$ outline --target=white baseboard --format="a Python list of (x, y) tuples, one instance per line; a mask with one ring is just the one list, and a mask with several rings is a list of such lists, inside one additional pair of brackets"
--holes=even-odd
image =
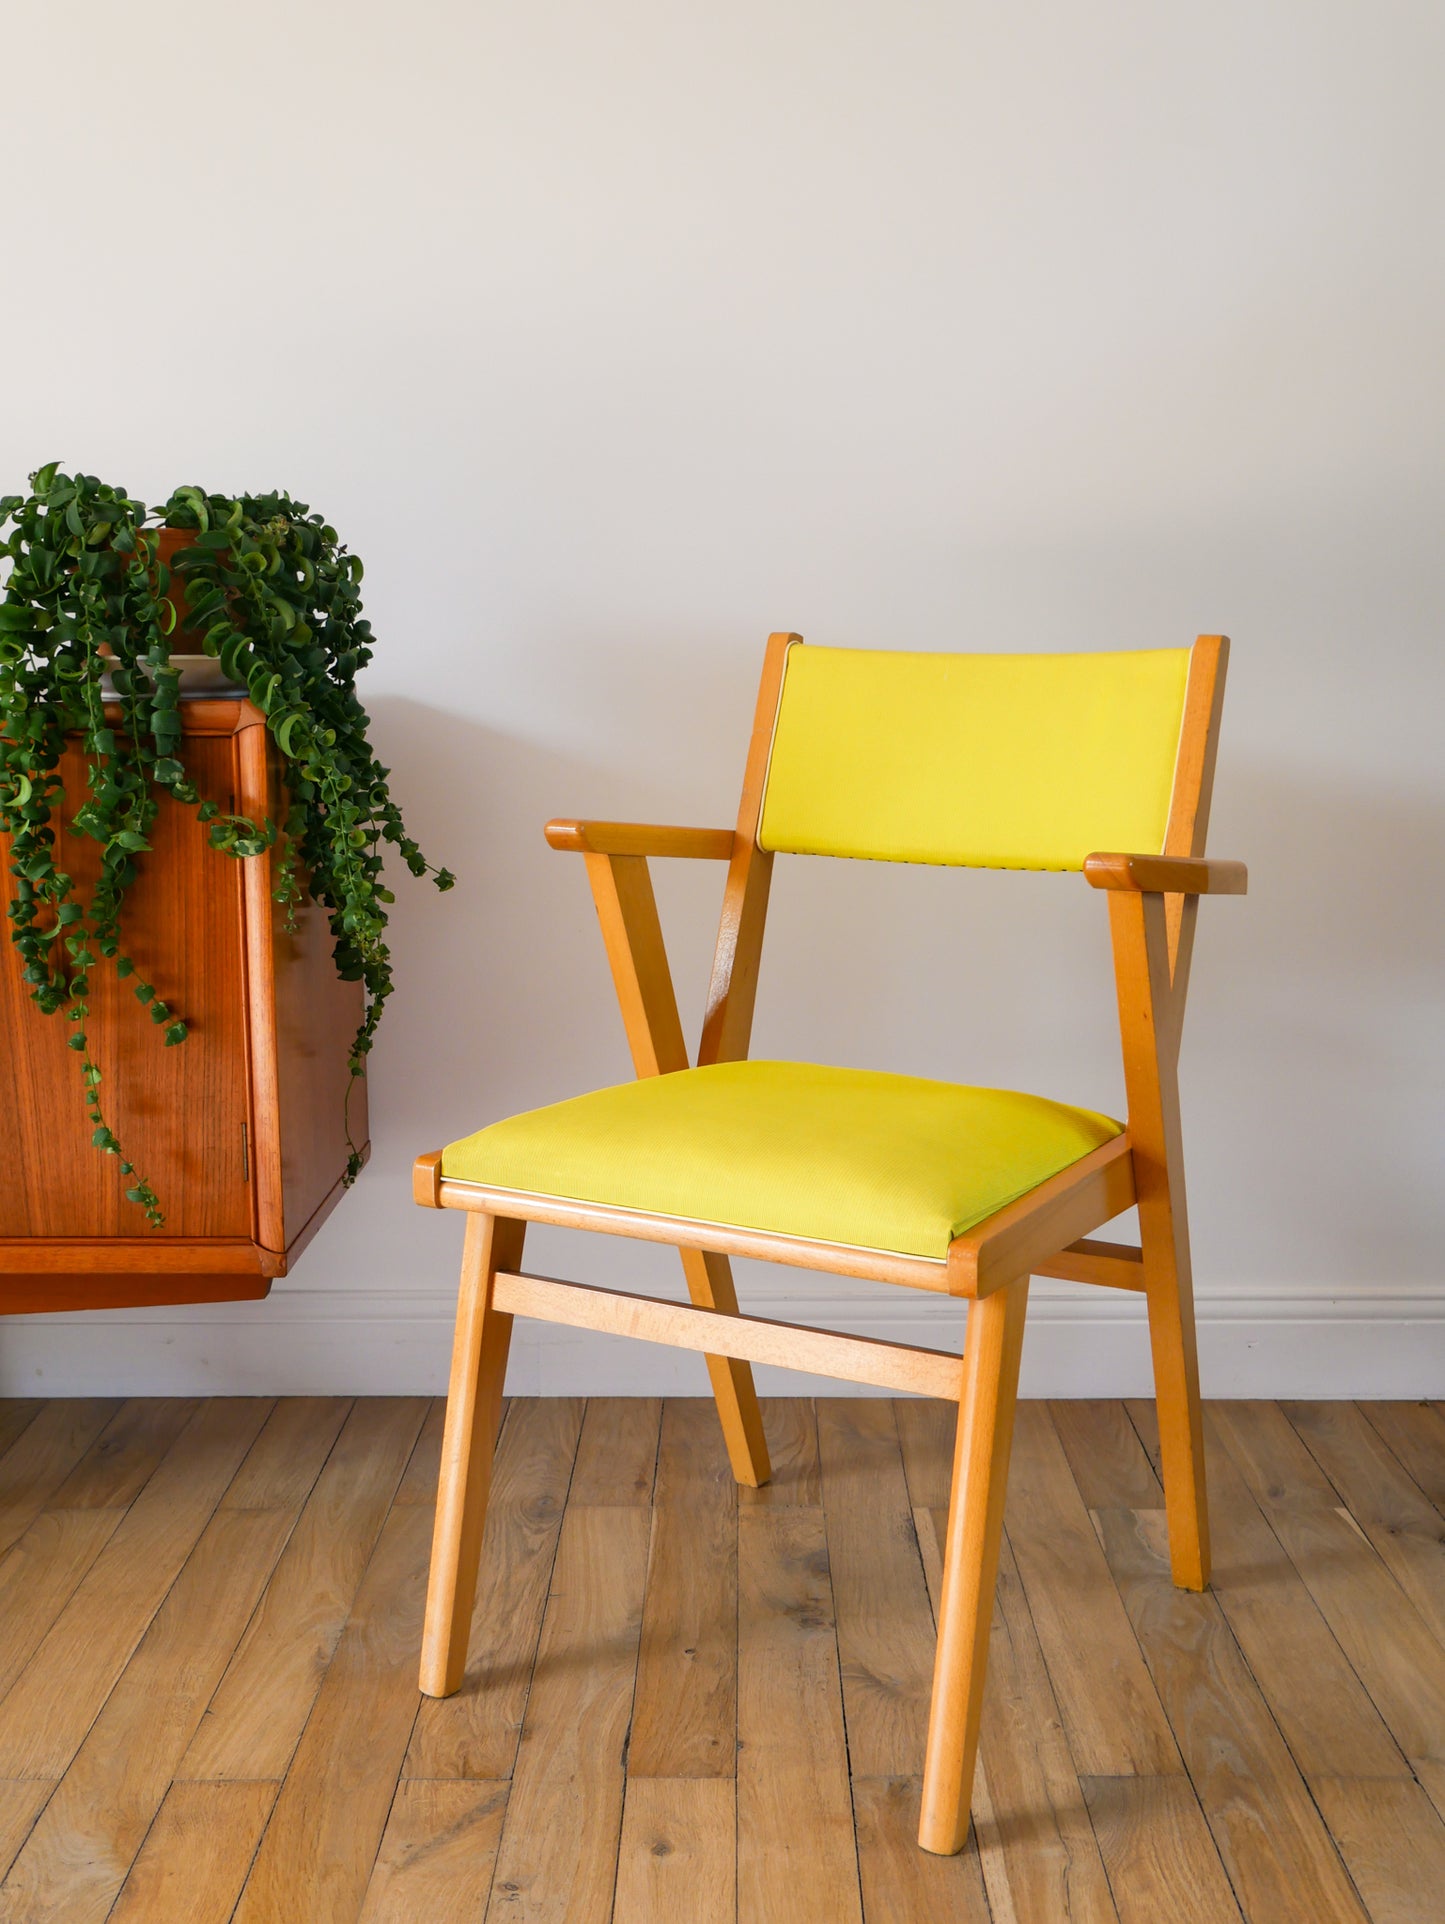
[[(455, 1298), (449, 1293), (289, 1288), (282, 1283), (265, 1302), (16, 1317), (0, 1321), (0, 1395), (409, 1394), (444, 1392)], [(1197, 1313), (1204, 1394), (1216, 1397), (1445, 1397), (1445, 1287), (1315, 1288), (1234, 1285), (1201, 1292)], [(1148, 1395), (1152, 1386), (1142, 1300), (1048, 1280), (1033, 1284), (1023, 1366), (1022, 1394), (1055, 1397)], [(507, 1387), (514, 1394), (705, 1394), (708, 1385), (701, 1357), (551, 1325), (517, 1324)], [(826, 1291), (802, 1287), (746, 1295), (749, 1313), (941, 1348), (961, 1346), (964, 1309), (938, 1299), (831, 1281)], [(756, 1376), (763, 1394), (869, 1394), (858, 1386), (763, 1367)]]

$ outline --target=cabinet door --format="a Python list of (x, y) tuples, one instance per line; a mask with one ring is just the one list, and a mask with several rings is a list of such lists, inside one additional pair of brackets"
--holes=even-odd
[[(118, 1160), (94, 1150), (84, 1107), (80, 1055), (66, 1046), (73, 1029), (63, 1016), (44, 1017), (28, 999), (5, 923), (0, 976), (0, 1237), (251, 1237), (254, 1232), (247, 1138), (249, 1096), (245, 1003), (241, 862), (212, 850), (193, 809), (166, 801), (126, 903), (122, 934), (138, 971), (190, 1031), (185, 1043), (165, 1048), (162, 1031), (107, 962), (93, 970), (88, 1036), (103, 1074), (101, 1104), (129, 1159), (152, 1182), (167, 1218), (161, 1231), (148, 1232), (142, 1213), (126, 1200)], [(202, 794), (230, 809), (235, 792), (235, 741), (231, 733), (192, 734), (188, 726), (184, 756)], [(62, 829), (61, 861), (86, 885), (96, 871), (97, 846)], [(78, 747), (67, 752), (64, 769), (70, 814), (85, 792), (85, 760)], [(9, 901), (8, 845), (0, 837), (0, 891)]]

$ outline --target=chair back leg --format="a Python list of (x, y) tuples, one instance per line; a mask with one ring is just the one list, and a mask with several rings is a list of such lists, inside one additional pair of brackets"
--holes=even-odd
[(1198, 1592), (1208, 1588), (1211, 1558), (1196, 1335), (1187, 1229), (1169, 1207), (1167, 1195), (1152, 1206), (1140, 1197), (1140, 1223), (1172, 1578), (1177, 1587)]
[(439, 1478), (436, 1515), (424, 1625), (420, 1690), (438, 1698), (457, 1691), (465, 1672), (470, 1627), (511, 1335), (512, 1317), (492, 1306), (494, 1281), (498, 1270), (514, 1271), (521, 1262), (525, 1223), (478, 1213), (468, 1213)]
[(972, 1303), (969, 1308), (938, 1625), (937, 1645), (924, 1776), (919, 1841), (924, 1850), (945, 1855), (956, 1853), (966, 1841), (986, 1671), (1029, 1281), (1026, 1276)]
[[(734, 1478), (739, 1484), (754, 1488), (764, 1486), (771, 1477), (770, 1461), (750, 1365), (741, 1359), (708, 1355), (707, 1366)], [(684, 1248), (680, 1251), (692, 1304), (736, 1316), (739, 1307), (728, 1258), (724, 1254)]]
[(1173, 1583), (1191, 1591), (1208, 1587), (1210, 1547), (1177, 1067), (1197, 896), (1180, 907), (1177, 952), (1171, 961), (1168, 905), (1164, 894), (1118, 892), (1110, 900), (1131, 1147), (1147, 1300)]

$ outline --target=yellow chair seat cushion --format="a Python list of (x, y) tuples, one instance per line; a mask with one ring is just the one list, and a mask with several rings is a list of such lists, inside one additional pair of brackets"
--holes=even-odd
[(698, 1068), (610, 1087), (496, 1123), (444, 1149), (442, 1176), (517, 1191), (941, 1260), (952, 1238), (1121, 1133), (1122, 1125), (1105, 1116), (1022, 1093), (964, 1086), (907, 1076), (791, 1062), (743, 1061)]

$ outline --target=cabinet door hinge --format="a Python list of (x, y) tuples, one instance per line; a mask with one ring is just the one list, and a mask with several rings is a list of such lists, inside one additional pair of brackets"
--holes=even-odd
[(249, 1184), (250, 1180), (248, 1125), (244, 1121), (241, 1126), (241, 1150), (243, 1181)]

